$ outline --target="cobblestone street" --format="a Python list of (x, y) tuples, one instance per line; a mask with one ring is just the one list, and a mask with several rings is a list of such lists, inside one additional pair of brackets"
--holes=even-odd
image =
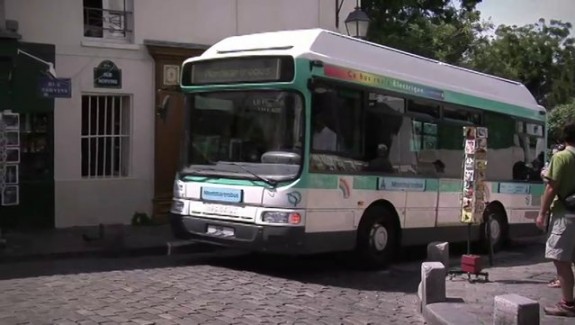
[(219, 253), (207, 253), (168, 257), (47, 261), (6, 264), (0, 266), (0, 324), (259, 324), (423, 324), (423, 318), (417, 313), (415, 293), (419, 279), (418, 263), (401, 263), (387, 271), (375, 272), (357, 271), (346, 267), (332, 257), (297, 259), (270, 257), (259, 257), (224, 251)]
[[(544, 259), (544, 246), (543, 241), (533, 241), (518, 245), (507, 251), (498, 254), (495, 259), (494, 267), (488, 268), (490, 283), (469, 283), (465, 277), (457, 277), (452, 280), (448, 279), (446, 287), (448, 298), (462, 298), (465, 302), (464, 308), (481, 318), (487, 324), (491, 324), (493, 315), (494, 296), (514, 293), (540, 302), (541, 325), (560, 325), (575, 324), (574, 318), (550, 317), (545, 315), (542, 308), (557, 303), (561, 297), (560, 289), (547, 287), (547, 282), (555, 277), (555, 269), (551, 262)], [(458, 263), (454, 258), (451, 263)]]

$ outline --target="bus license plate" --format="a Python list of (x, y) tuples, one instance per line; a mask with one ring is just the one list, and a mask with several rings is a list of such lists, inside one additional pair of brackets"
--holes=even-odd
[(212, 204), (206, 204), (205, 203), (204, 208), (205, 213), (210, 214), (223, 215), (234, 216), (238, 216), (239, 214), (239, 208), (235, 206), (218, 205)]
[(212, 225), (208, 225), (207, 228), (206, 234), (213, 236), (224, 237), (234, 237), (235, 235), (235, 229), (230, 227), (218, 226)]

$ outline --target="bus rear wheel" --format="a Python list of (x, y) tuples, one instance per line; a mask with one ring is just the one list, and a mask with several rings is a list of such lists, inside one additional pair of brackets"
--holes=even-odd
[(397, 229), (390, 213), (384, 207), (374, 207), (365, 212), (358, 228), (357, 241), (357, 249), (361, 265), (369, 269), (379, 269), (388, 266), (392, 260), (396, 250), (397, 244)]

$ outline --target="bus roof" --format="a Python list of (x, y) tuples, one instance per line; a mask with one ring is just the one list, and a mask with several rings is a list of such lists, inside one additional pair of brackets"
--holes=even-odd
[[(321, 61), (325, 63), (401, 80), (457, 93), (507, 104), (531, 111), (530, 117), (541, 120), (546, 109), (539, 105), (526, 87), (521, 83), (467, 69), (430, 59), (392, 48), (321, 29), (306, 29), (261, 33), (229, 37), (215, 44), (198, 57), (186, 60), (191, 61), (213, 58), (231, 57), (241, 55), (289, 55), (294, 57)], [(510, 111), (505, 113), (514, 114)]]

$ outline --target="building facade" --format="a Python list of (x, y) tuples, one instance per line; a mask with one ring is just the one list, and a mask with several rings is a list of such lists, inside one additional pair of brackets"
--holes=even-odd
[[(10, 91), (0, 95), (0, 111), (19, 114), (19, 160), (19, 180), (10, 188), (18, 190), (17, 204), (0, 205), (0, 222), (6, 227), (64, 227), (116, 223), (129, 223), (134, 213), (141, 212), (161, 219), (169, 207), (173, 179), (179, 154), (180, 123), (183, 115), (183, 99), (178, 90), (179, 65), (188, 57), (200, 55), (209, 46), (228, 36), (259, 32), (320, 27), (336, 31), (336, 6), (342, 4), (339, 16), (341, 32), (345, 33), (343, 21), (357, 3), (351, 0), (174, 0), (166, 1), (144, 0), (2, 0), (0, 4), (0, 25), (6, 25), (16, 37), (0, 37), (0, 56), (6, 58), (0, 76)], [(54, 63), (52, 74), (47, 63)], [(170, 110), (163, 110), (169, 102)]]

